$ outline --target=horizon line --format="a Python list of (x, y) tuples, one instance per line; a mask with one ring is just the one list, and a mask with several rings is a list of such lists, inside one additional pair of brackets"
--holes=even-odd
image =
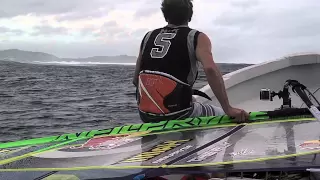
[[(42, 53), (46, 54), (51, 55), (58, 58), (62, 60), (65, 59), (83, 59), (97, 57), (115, 57), (126, 56), (136, 58), (138, 57), (136, 56), (124, 54), (118, 55), (109, 56), (111, 55), (98, 55), (94, 56), (78, 57), (61, 57), (54, 55), (55, 54), (40, 51), (36, 51), (24, 50), (16, 48), (11, 48), (9, 49), (0, 49), (0, 53), (2, 51), (15, 50), (27, 52), (36, 53)], [(251, 65), (254, 63), (238, 62), (217, 62), (215, 63), (222, 64), (242, 64)], [(133, 62), (131, 62), (135, 64), (137, 63)]]

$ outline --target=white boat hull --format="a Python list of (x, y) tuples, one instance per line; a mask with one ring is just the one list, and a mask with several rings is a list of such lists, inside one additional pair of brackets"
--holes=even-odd
[[(316, 54), (308, 54), (302, 55), (292, 56), (247, 67), (230, 73), (223, 76), (229, 100), (232, 106), (245, 109), (249, 111), (273, 110), (282, 106), (282, 99), (275, 97), (273, 101), (261, 101), (259, 95), (261, 89), (268, 88), (276, 92), (282, 89), (286, 80), (291, 79), (296, 80), (308, 87), (311, 92), (318, 90), (315, 94), (316, 98), (320, 99), (320, 81), (320, 55)], [(196, 97), (197, 101), (213, 104), (217, 106), (221, 106), (212, 91), (208, 84), (200, 90), (209, 95), (214, 101), (209, 101), (201, 97)], [(292, 106), (300, 108), (303, 102), (295, 94), (291, 93), (292, 102)]]
[[(249, 112), (254, 111), (265, 111), (269, 110), (271, 111), (280, 108), (282, 104), (282, 99), (275, 97), (273, 101), (260, 101), (260, 89), (267, 88), (273, 91), (277, 92), (283, 88), (285, 81), (289, 79), (296, 80), (306, 86), (312, 93), (318, 91), (313, 95), (320, 100), (320, 54), (302, 54), (293, 56), (286, 57), (272, 61), (265, 62), (260, 64), (250, 66), (230, 73), (223, 76), (229, 100), (233, 107), (242, 108)], [(213, 99), (211, 101), (199, 96), (195, 96), (196, 100), (200, 102), (212, 104), (221, 107), (220, 104), (213, 93), (209, 85), (207, 85), (200, 90), (209, 95)], [(306, 107), (298, 96), (297, 96), (290, 90), (293, 107)], [(168, 179), (177, 180), (182, 179), (182, 175), (172, 175), (168, 176), (164, 176)], [(249, 178), (227, 177), (228, 180), (253, 180)], [(223, 180), (219, 178), (213, 178), (210, 180)]]

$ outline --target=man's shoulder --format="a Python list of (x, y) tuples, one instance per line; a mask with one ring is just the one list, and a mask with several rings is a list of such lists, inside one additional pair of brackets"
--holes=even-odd
[(202, 33), (202, 31), (196, 28), (189, 27), (190, 31), (194, 31), (198, 33)]

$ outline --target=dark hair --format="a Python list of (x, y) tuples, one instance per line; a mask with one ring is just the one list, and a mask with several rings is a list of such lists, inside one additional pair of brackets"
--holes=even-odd
[(161, 9), (165, 19), (168, 23), (176, 25), (181, 25), (190, 22), (193, 14), (193, 7), (192, 0), (163, 0), (161, 5)]

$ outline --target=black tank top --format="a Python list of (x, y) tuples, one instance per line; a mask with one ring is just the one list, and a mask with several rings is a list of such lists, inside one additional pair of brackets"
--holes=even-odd
[(145, 70), (156, 71), (163, 72), (169, 74), (182, 81), (192, 86), (197, 78), (198, 70), (198, 62), (196, 58), (195, 50), (197, 43), (197, 39), (200, 32), (196, 30), (192, 29), (187, 26), (169, 26), (162, 27), (149, 32), (145, 35), (141, 45), (142, 56), (141, 67), (140, 71)]

